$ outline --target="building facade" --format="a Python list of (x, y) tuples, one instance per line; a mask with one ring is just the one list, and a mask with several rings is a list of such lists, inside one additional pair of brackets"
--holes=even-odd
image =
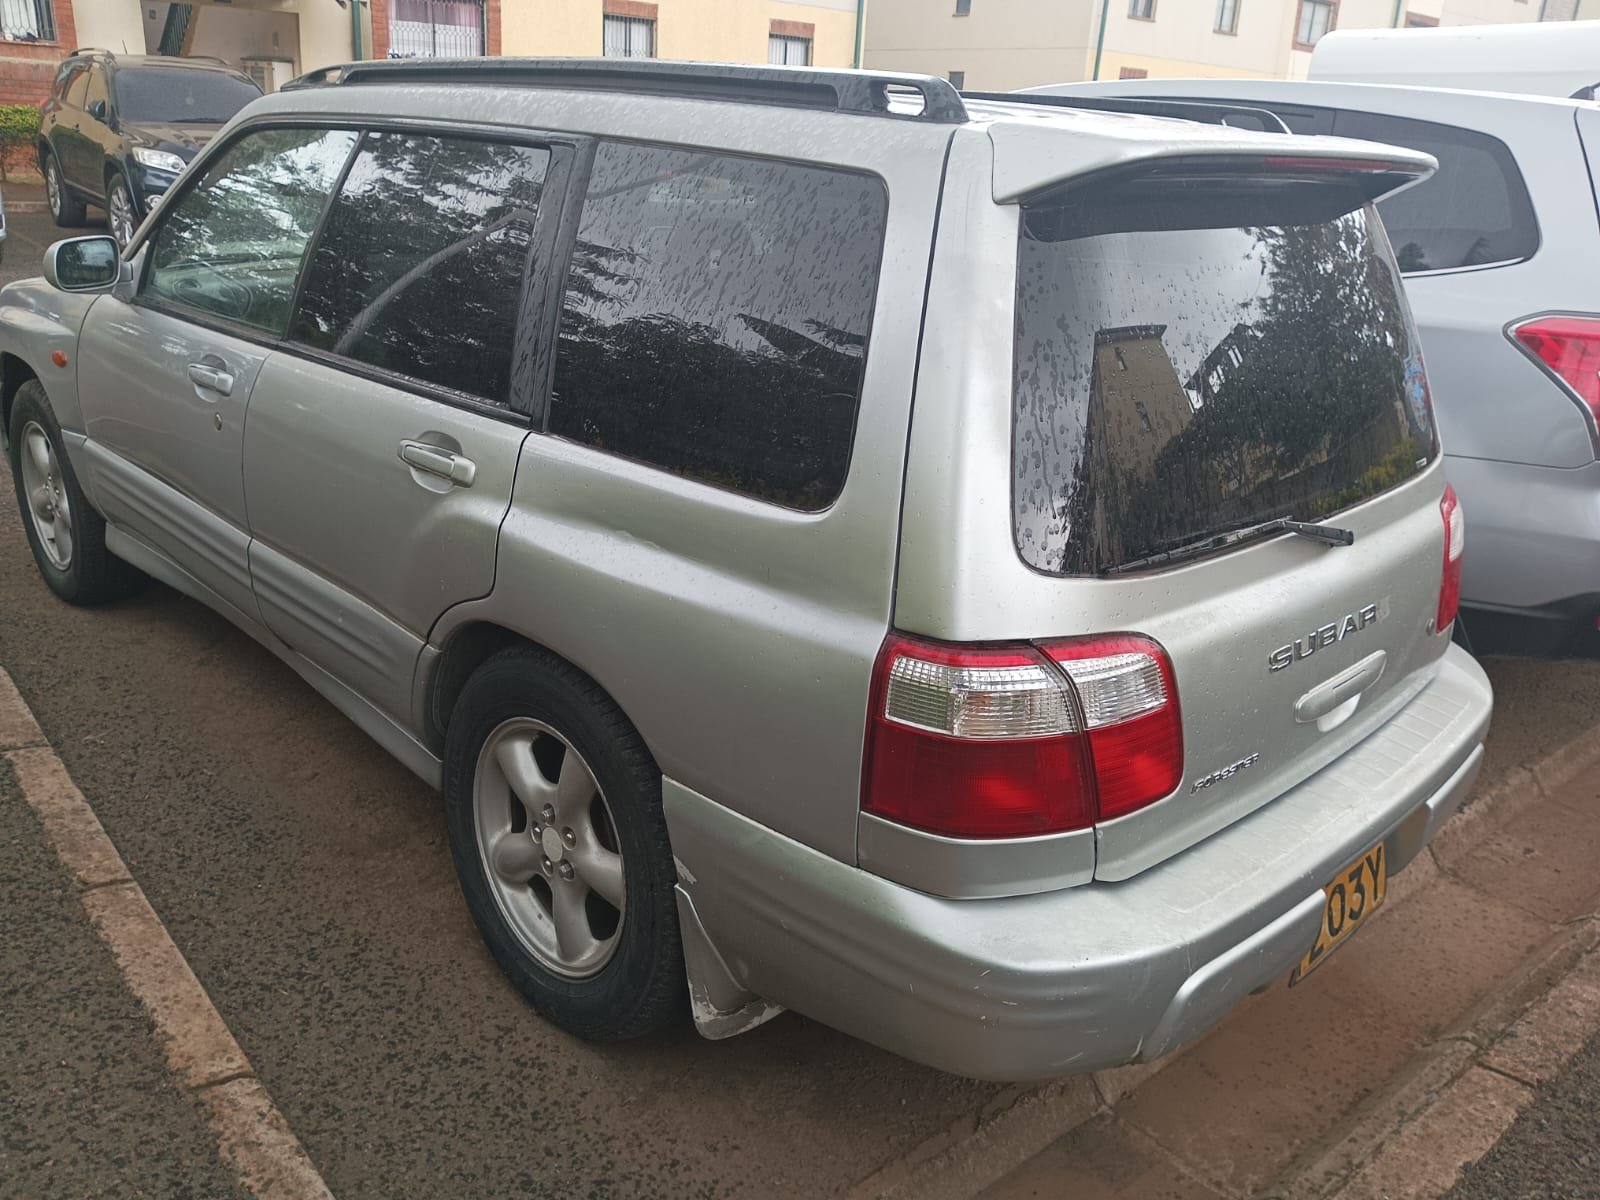
[(361, 0), (191, 0), (185, 4), (162, 0), (0, 0), (0, 102), (38, 104), (45, 98), (59, 61), (76, 49), (93, 47), (123, 54), (173, 54), (217, 57), (248, 72), (269, 89), (302, 72), (372, 54), (371, 18)]
[(858, 0), (544, 0), (518, 0), (505, 6), (503, 45), (505, 55), (553, 55), (647, 57), (688, 60), (849, 67), (855, 62), (858, 31)]
[(870, 68), (936, 74), (973, 90), (1002, 90), (1074, 80), (1156, 77), (1305, 77), (1314, 43), (1330, 29), (1508, 23), (1595, 15), (1596, 0), (867, 0), (864, 63)]

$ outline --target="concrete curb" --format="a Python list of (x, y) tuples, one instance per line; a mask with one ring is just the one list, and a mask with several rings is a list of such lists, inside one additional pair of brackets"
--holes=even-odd
[(253, 1071), (252, 1066), (64, 766), (46, 739), (6, 671), (0, 668), (0, 752), (73, 885), (89, 921), (116, 961), (125, 985), (148, 1014), (175, 1082), (202, 1109), (216, 1139), (222, 1160), (233, 1167), (244, 1189), (265, 1200), (333, 1200), (326, 1184)]
[[(1514, 1023), (1560, 979), (1600, 943), (1600, 919), (1585, 919), (1568, 925), (1486, 998), (1461, 1026), (1422, 1048), (1392, 1079), (1390, 1087), (1344, 1118), (1331, 1136), (1284, 1173), (1272, 1195), (1287, 1200), (1364, 1200), (1368, 1197), (1413, 1195), (1395, 1190), (1395, 1177), (1384, 1178), (1384, 1192), (1362, 1192), (1354, 1181), (1370, 1168), (1369, 1182), (1383, 1177), (1377, 1162), (1385, 1150), (1416, 1155), (1438, 1148), (1446, 1160), (1458, 1152), (1477, 1157), (1495, 1142), (1533, 1094), (1518, 1076), (1481, 1058), (1488, 1047), (1510, 1036), (1538, 1039), (1541, 1045), (1565, 1046), (1569, 1040), (1543, 1028), (1519, 1032)], [(842, 1194), (845, 1200), (964, 1200), (977, 1195), (1066, 1134), (1113, 1109), (1179, 1056), (1039, 1086), (1008, 1089), (984, 1107), (870, 1175)], [(1434, 887), (1452, 867), (1523, 812), (1600, 762), (1600, 726), (1595, 726), (1531, 765), (1510, 769), (1493, 786), (1473, 794), (1419, 858), (1390, 884), (1390, 912)], [(1475, 1131), (1470, 1140), (1443, 1138), (1422, 1119), (1430, 1114), (1453, 1128)], [(1396, 1137), (1415, 1124), (1414, 1143), (1398, 1144)], [(1416, 1194), (1416, 1200), (1443, 1194), (1450, 1186)], [(1484, 1092), (1482, 1073), (1497, 1076)], [(1595, 1024), (1600, 1028), (1600, 1004), (1594, 1004)], [(1595, 986), (1600, 996), (1600, 966), (1596, 966)]]

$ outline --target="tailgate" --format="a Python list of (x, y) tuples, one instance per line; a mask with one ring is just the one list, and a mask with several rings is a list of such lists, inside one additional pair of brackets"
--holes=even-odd
[[(1316, 160), (1288, 157), (1264, 162), (1189, 164), (1105, 178), (1023, 202), (1016, 320), (1013, 530), (1023, 561), (1059, 583), (1054, 613), (1041, 614), (1037, 637), (1081, 632), (1086, 607), (1163, 643), (1173, 663), (1184, 731), (1184, 780), (1166, 800), (1098, 825), (1097, 877), (1124, 879), (1213, 832), (1305, 779), (1394, 714), (1426, 682), (1449, 639), (1436, 631), (1445, 541), (1439, 454), (1417, 340), (1392, 256), (1364, 185)], [(1284, 518), (1319, 527), (1303, 537), (1272, 525)]]

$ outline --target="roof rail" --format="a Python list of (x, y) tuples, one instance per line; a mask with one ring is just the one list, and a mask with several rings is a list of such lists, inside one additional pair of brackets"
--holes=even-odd
[(577, 58), (481, 58), (477, 59), (415, 59), (362, 61), (314, 72), (291, 82), (288, 88), (385, 83), (494, 83), (518, 86), (626, 92), (817, 109), (945, 124), (965, 123), (969, 117), (958, 92), (942, 78), (909, 74), (631, 59)]
[(1026, 92), (997, 93), (964, 91), (960, 94), (967, 99), (986, 101), (1151, 115), (1267, 132), (1286, 134), (1292, 132), (1278, 115), (1267, 109), (1225, 102), (1090, 95)]
[(76, 48), (69, 53), (68, 57), (85, 56), (100, 54), (111, 55), (114, 53), (108, 49), (97, 47), (87, 47), (81, 46)]

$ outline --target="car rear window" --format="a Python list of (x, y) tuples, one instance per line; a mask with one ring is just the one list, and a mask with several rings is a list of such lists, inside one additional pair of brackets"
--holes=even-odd
[(1020, 555), (1039, 571), (1092, 576), (1148, 567), (1221, 534), (1275, 518), (1319, 521), (1419, 473), (1437, 452), (1422, 363), (1397, 272), (1370, 205), (1338, 184), (1227, 178), (1130, 180), (1025, 205), (1020, 238), (1014, 390), (1014, 528)]
[(597, 148), (566, 287), (549, 420), (551, 433), (792, 509), (817, 510), (828, 506), (842, 489), (851, 448), (885, 231), (888, 196), (880, 179), (841, 170), (647, 145), (605, 143)]
[(1539, 231), (1528, 191), (1510, 149), (1497, 139), (1478, 132), (1430, 122), (1348, 110), (1339, 112), (1334, 124), (1335, 135), (1403, 146), (1433, 155), (1440, 161), (1437, 173), (1415, 186), (1380, 202), (1378, 208), (1403, 273), (1476, 267), (1522, 261), (1532, 256), (1539, 246)]

